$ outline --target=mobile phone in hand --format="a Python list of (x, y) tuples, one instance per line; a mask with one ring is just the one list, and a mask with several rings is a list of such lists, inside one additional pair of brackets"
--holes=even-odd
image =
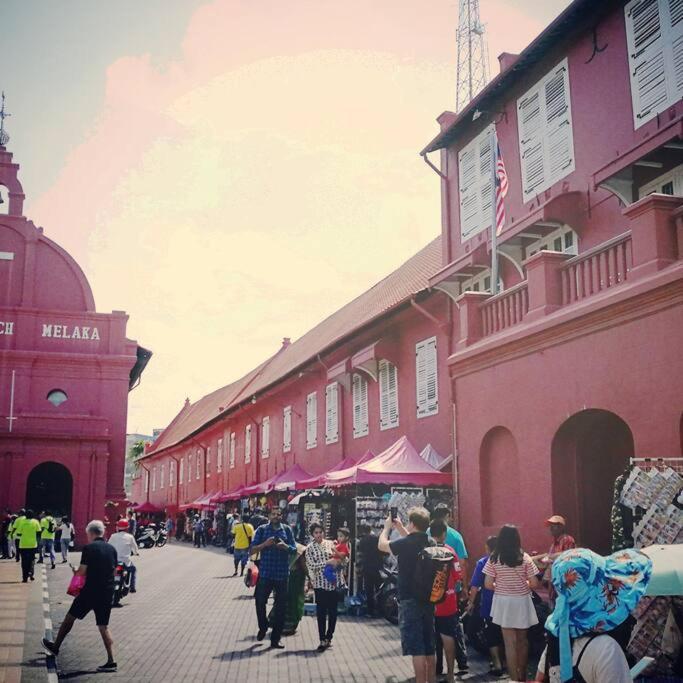
[(391, 507), (391, 517), (392, 521), (396, 521), (398, 517), (398, 508), (396, 507)]

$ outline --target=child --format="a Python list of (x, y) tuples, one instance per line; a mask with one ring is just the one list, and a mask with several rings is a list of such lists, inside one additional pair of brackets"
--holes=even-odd
[(334, 549), (331, 555), (330, 561), (323, 571), (325, 577), (330, 583), (339, 587), (344, 587), (343, 574), (346, 563), (350, 555), (350, 547), (349, 545), (350, 533), (348, 529), (344, 527), (340, 527), (337, 532), (337, 540), (334, 544)]

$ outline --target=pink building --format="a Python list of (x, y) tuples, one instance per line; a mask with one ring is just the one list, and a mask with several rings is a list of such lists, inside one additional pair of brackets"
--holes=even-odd
[(3, 145), (0, 148), (0, 372), (0, 507), (46, 509), (71, 516), (78, 531), (92, 518), (115, 517), (116, 507), (125, 500), (123, 484), (128, 391), (140, 376), (150, 354), (125, 337), (127, 318), (124, 312), (97, 313), (91, 289), (78, 263), (22, 214), (24, 194), (17, 176), (19, 168)]
[(246, 376), (184, 407), (141, 459), (140, 476), (134, 481), (133, 498), (138, 502), (148, 501), (170, 510), (216, 491), (230, 491), (241, 485), (263, 481), (297, 463), (312, 475), (320, 474), (349, 456), (359, 458), (369, 450), (379, 453), (405, 434), (419, 451), (429, 444), (444, 457), (450, 454), (452, 417), (446, 359), (449, 347), (446, 295), (427, 292), (428, 280), (441, 267), (441, 246), (438, 237), (392, 274), (291, 344), (287, 338), (278, 352)]
[[(683, 193), (683, 15), (668, 0), (632, 0), (628, 3), (576, 0), (519, 55), (501, 54), (501, 72), (463, 111), (439, 116), (441, 131), (421, 154), (439, 152), (442, 194), (443, 267), (429, 285), (450, 295), (453, 303), (453, 335), (457, 341), (448, 362), (455, 407), (461, 521), (466, 538), (477, 543), (507, 521), (519, 524), (528, 548), (544, 548), (547, 539), (541, 522), (552, 512), (563, 514), (580, 543), (604, 551), (609, 545), (613, 482), (633, 457), (680, 457), (683, 401), (682, 307)], [(491, 296), (492, 144), (495, 133), (507, 172), (506, 222), (497, 242), (502, 292)]]

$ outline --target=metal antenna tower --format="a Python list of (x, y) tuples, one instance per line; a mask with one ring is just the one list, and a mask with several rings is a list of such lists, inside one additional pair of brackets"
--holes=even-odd
[(479, 15), (479, 0), (459, 0), (459, 23), (456, 35), (457, 47), (457, 75), (456, 98), (456, 112), (460, 112), (484, 87), (488, 81), (489, 75), (489, 67), (487, 45), (484, 34), (485, 30)]

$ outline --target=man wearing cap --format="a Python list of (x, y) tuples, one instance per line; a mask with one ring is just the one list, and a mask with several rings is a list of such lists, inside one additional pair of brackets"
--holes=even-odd
[(110, 537), (109, 542), (116, 549), (117, 555), (117, 562), (126, 566), (130, 574), (131, 579), (130, 586), (130, 593), (136, 593), (136, 568), (131, 559), (132, 555), (139, 555), (139, 550), (134, 537), (128, 531), (128, 520), (124, 519), (120, 519), (116, 524), (117, 532)]
[(549, 597), (551, 608), (554, 604), (555, 593), (551, 581), (551, 570), (554, 560), (564, 551), (576, 548), (576, 543), (574, 538), (565, 532), (566, 526), (566, 521), (564, 517), (560, 515), (553, 515), (547, 519), (545, 523), (548, 527), (553, 541), (547, 553), (535, 556), (532, 558), (539, 568), (544, 570), (543, 580), (549, 585)]

